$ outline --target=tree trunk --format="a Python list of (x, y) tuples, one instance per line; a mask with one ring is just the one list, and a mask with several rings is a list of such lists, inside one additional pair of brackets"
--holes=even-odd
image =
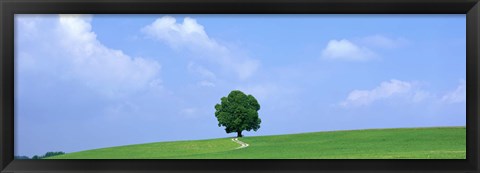
[(241, 133), (243, 132), (241, 131), (237, 131), (237, 137), (243, 137)]

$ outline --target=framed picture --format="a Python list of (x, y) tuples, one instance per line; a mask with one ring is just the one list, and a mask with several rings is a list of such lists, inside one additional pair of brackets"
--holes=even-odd
[(479, 134), (478, 104), (480, 8), (477, 0), (410, 1), (406, 0), (246, 0), (139, 0), (102, 1), (86, 0), (1, 0), (0, 5), (1, 21), (0, 154), (1, 172), (370, 172), (479, 172)]

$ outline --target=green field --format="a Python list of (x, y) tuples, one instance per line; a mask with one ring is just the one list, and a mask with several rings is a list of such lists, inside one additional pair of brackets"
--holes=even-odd
[(49, 159), (240, 159), (363, 159), (408, 159), (412, 158), (419, 159), (466, 159), (466, 127), (438, 127), (436, 128), (418, 128), (382, 129), (341, 131), (306, 133), (269, 136), (257, 136), (238, 138), (249, 145), (245, 148), (237, 149), (240, 145), (234, 142), (229, 138), (222, 138), (216, 139), (151, 143), (98, 149), (76, 152), (48, 158)]

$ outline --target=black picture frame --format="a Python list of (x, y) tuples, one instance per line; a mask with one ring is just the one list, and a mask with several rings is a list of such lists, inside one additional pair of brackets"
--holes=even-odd
[[(479, 172), (479, 161), (480, 152), (479, 147), (480, 131), (478, 115), (479, 101), (479, 88), (478, 84), (480, 71), (479, 65), (480, 51), (480, 5), (479, 0), (0, 0), (1, 25), (0, 58), (0, 148), (0, 169), (2, 173), (13, 172), (443, 172), (470, 173)], [(452, 159), (442, 160), (415, 159), (399, 160), (366, 159), (354, 160), (330, 159), (308, 160), (242, 160), (238, 159), (226, 160), (79, 160), (13, 160), (14, 142), (14, 14), (466, 14), (467, 62), (466, 66), (467, 100), (467, 121), (466, 125), (467, 137), (466, 159), (456, 160)]]

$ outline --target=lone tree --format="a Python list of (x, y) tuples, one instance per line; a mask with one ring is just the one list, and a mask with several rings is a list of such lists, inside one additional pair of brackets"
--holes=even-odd
[(251, 95), (247, 95), (242, 92), (238, 90), (234, 90), (226, 97), (221, 97), (221, 103), (214, 106), (216, 110), (215, 115), (219, 121), (218, 126), (224, 126), (227, 133), (237, 132), (237, 137), (242, 137), (242, 131), (248, 131), (252, 130), (257, 131), (260, 127), (261, 120), (258, 115), (258, 110), (260, 110), (260, 106), (256, 99)]

